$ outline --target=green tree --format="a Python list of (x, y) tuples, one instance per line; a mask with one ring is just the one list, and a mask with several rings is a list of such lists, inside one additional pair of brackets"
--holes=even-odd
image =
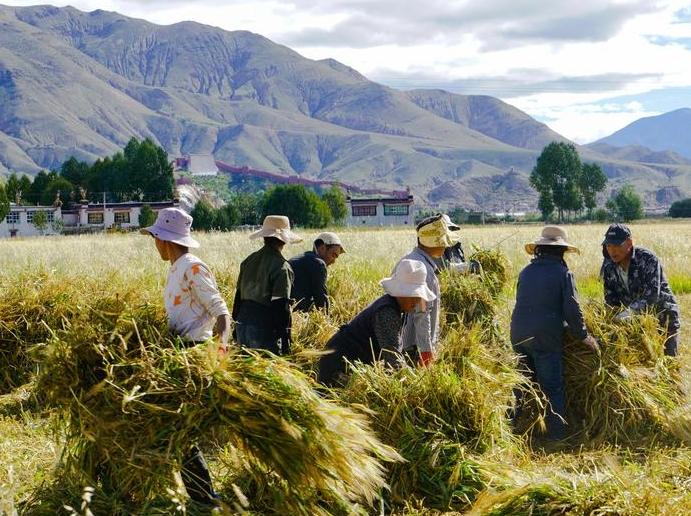
[(58, 177), (57, 173), (50, 171), (52, 172), (41, 171), (36, 176), (33, 181), (29, 190), (23, 197), (28, 204), (36, 205), (40, 203), (43, 197), (43, 194), (49, 183)]
[(258, 193), (253, 194), (249, 193), (240, 193), (234, 195), (228, 202), (237, 208), (239, 215), (239, 224), (244, 225), (258, 225), (262, 222), (263, 202), (263, 195)]
[(582, 208), (582, 196), (579, 189), (579, 185), (582, 166), (580, 159), (574, 145), (563, 142), (552, 142), (545, 147), (538, 158), (537, 162), (530, 175), (530, 183), (538, 192), (540, 197), (538, 204), (545, 220), (549, 218), (555, 208), (558, 212), (558, 220), (563, 223), (565, 211), (577, 211)]
[(6, 182), (4, 187), (6, 196), (9, 202), (15, 202), (18, 193), (21, 189), (20, 181), (16, 173), (11, 173)]
[(216, 221), (216, 211), (212, 205), (205, 199), (201, 199), (196, 204), (191, 214), (193, 218), (193, 229), (198, 230), (208, 231), (214, 228), (214, 224)]
[(313, 191), (302, 185), (279, 185), (271, 188), (266, 192), (263, 202), (263, 215), (285, 215), (290, 219), (291, 223), (297, 226), (320, 228), (324, 227), (332, 221), (331, 214), (327, 204)]
[(32, 225), (39, 231), (41, 235), (43, 235), (48, 226), (48, 218), (46, 212), (42, 210), (35, 212), (33, 216)]
[[(32, 181), (27, 175), (23, 174), (19, 180), (19, 190), (21, 193), (21, 199), (30, 192), (32, 185)], [(16, 192), (15, 197), (9, 198), (13, 203), (16, 198)]]
[(344, 223), (347, 215), (347, 210), (346, 197), (343, 191), (340, 187), (333, 185), (323, 193), (322, 198), (326, 203), (329, 208), (331, 215), (331, 217), (336, 224), (340, 224)]
[(5, 187), (0, 183), (0, 222), (2, 222), (8, 214), (10, 210), (10, 201), (7, 196)]
[(582, 194), (584, 204), (588, 211), (588, 218), (592, 220), (593, 211), (597, 206), (597, 194), (601, 192), (605, 189), (607, 182), (607, 178), (600, 166), (594, 163), (583, 164), (579, 180), (579, 187)]
[(607, 206), (613, 214), (616, 219), (626, 222), (643, 218), (644, 214), (642, 200), (631, 185), (624, 185), (614, 197), (607, 202)]
[(669, 212), (669, 216), (675, 218), (684, 218), (691, 217), (691, 197), (686, 199), (680, 200), (673, 203), (670, 207)]
[(62, 202), (68, 199), (71, 193), (74, 189), (74, 185), (64, 177), (59, 176), (53, 179), (48, 183), (43, 191), (40, 203), (47, 206), (52, 205), (55, 201), (59, 191)]
[(164, 150), (149, 139), (139, 142), (133, 137), (125, 147), (124, 155), (128, 164), (129, 188), (129, 194), (133, 199), (156, 200), (172, 199), (173, 195), (174, 183), (173, 169)]
[(154, 224), (157, 216), (154, 210), (148, 204), (144, 204), (141, 208), (138, 218), (138, 223), (141, 228), (150, 226)]
[(216, 229), (226, 231), (238, 226), (240, 222), (240, 214), (238, 209), (235, 205), (228, 203), (215, 211), (213, 226)]
[(59, 174), (73, 185), (79, 187), (79, 186), (86, 187), (87, 185), (87, 180), (90, 168), (89, 164), (85, 162), (79, 161), (74, 157), (71, 157), (63, 163)]

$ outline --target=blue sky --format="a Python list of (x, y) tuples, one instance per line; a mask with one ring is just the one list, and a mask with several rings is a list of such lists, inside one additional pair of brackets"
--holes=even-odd
[[(74, 0), (64, 3), (83, 10), (106, 9), (164, 25), (189, 19), (230, 30), (251, 30), (314, 59), (335, 58), (376, 81), (398, 88), (439, 88), (462, 94), (484, 94), (499, 97), (579, 143), (587, 143), (612, 133), (639, 118), (691, 106), (691, 0), (483, 0), (430, 0), (420, 1), (386, 0), (247, 0), (219, 2), (214, 0)], [(33, 5), (35, 1), (0, 0), (8, 5)]]

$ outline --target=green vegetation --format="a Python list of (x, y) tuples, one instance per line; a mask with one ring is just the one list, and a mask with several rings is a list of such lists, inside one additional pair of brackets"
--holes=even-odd
[(574, 145), (569, 143), (561, 142), (552, 142), (544, 148), (530, 176), (530, 184), (539, 194), (538, 206), (542, 214), (544, 220), (549, 220), (556, 208), (558, 215), (557, 220), (562, 223), (565, 219), (565, 213), (577, 213), (586, 207), (590, 216), (596, 205), (596, 195), (605, 188), (607, 180), (600, 167), (596, 164), (582, 164)]
[(669, 212), (669, 216), (675, 218), (680, 218), (691, 217), (691, 197), (686, 199), (680, 200), (673, 203), (670, 207)]
[(612, 213), (615, 219), (627, 222), (643, 218), (644, 216), (642, 200), (631, 185), (624, 185), (614, 197), (607, 202), (607, 207)]

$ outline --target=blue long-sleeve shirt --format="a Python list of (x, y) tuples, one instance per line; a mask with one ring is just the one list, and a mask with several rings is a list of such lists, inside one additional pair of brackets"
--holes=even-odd
[(520, 273), (517, 287), (516, 302), (511, 321), (511, 341), (514, 346), (524, 343), (529, 343), (537, 349), (556, 351), (561, 349), (563, 342), (564, 322), (566, 322), (571, 333), (580, 340), (585, 339), (588, 335), (583, 316), (577, 297), (577, 292), (574, 277), (564, 262), (559, 257), (549, 256), (537, 256)]

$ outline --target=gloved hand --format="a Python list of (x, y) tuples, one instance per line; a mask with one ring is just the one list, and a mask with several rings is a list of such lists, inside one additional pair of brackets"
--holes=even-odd
[(481, 274), (483, 271), (482, 266), (480, 262), (475, 260), (470, 260), (469, 265), (469, 269), (470, 273), (475, 274)]
[(597, 341), (592, 335), (589, 335), (581, 342), (585, 345), (594, 353), (600, 354), (600, 347)]
[(422, 367), (427, 367), (433, 360), (433, 353), (430, 351), (424, 351), (420, 353), (418, 365)]
[(627, 321), (631, 319), (633, 315), (631, 310), (628, 307), (617, 314), (614, 318), (615, 321)]

